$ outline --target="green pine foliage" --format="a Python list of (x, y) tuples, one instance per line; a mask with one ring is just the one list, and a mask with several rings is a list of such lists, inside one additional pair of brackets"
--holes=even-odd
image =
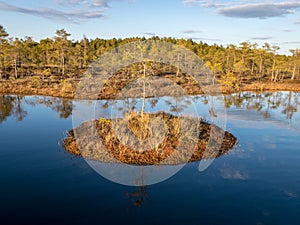
[[(89, 65), (101, 55), (110, 50), (119, 46), (132, 42), (147, 40), (143, 37), (136, 37), (121, 39), (114, 38), (109, 40), (99, 38), (89, 39), (84, 36), (81, 40), (70, 40), (70, 34), (64, 29), (57, 30), (53, 38), (47, 38), (43, 39), (38, 42), (29, 37), (22, 39), (10, 37), (2, 25), (0, 25), (0, 79), (15, 79), (24, 78), (32, 76), (40, 76), (43, 82), (48, 81), (54, 77), (58, 80), (63, 80), (69, 78), (80, 78)], [(276, 82), (286, 80), (300, 80), (300, 50), (296, 49), (290, 50), (291, 55), (284, 55), (278, 54), (279, 47), (271, 45), (267, 43), (260, 47), (256, 44), (244, 42), (237, 46), (233, 45), (224, 46), (215, 44), (209, 45), (201, 41), (197, 43), (191, 39), (177, 39), (169, 37), (162, 38), (155, 36), (149, 40), (159, 40), (169, 42), (186, 47), (199, 56), (214, 73), (216, 79), (225, 84), (230, 86), (234, 86), (241, 82), (262, 81)]]

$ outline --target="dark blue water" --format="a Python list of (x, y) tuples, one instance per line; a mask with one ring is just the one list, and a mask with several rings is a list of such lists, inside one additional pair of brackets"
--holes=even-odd
[(295, 225), (300, 223), (300, 128), (298, 106), (298, 93), (284, 92), (259, 94), (243, 93), (226, 96), (227, 112), (227, 129), (237, 137), (239, 141), (237, 148), (215, 160), (211, 166), (203, 172), (198, 172), (198, 163), (188, 164), (174, 176), (164, 182), (143, 188), (124, 186), (110, 182), (93, 171), (83, 159), (66, 153), (60, 144), (67, 130), (72, 128), (71, 113), (73, 105), (71, 101), (56, 98), (34, 97), (0, 96), (0, 224), (176, 224), (246, 224)]

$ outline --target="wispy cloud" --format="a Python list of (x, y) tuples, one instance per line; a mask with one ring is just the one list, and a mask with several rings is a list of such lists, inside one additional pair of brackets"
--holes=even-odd
[(191, 34), (202, 33), (202, 31), (198, 30), (185, 30), (181, 31), (181, 33), (186, 34)]
[(234, 0), (230, 1), (220, 0), (191, 0), (189, 1), (183, 1), (184, 4), (191, 4), (198, 5), (204, 7), (216, 8), (216, 13), (220, 15), (228, 17), (241, 18), (256, 18), (265, 19), (275, 17), (280, 17), (285, 16), (291, 14), (295, 14), (298, 9), (300, 9), (300, 1), (289, 1), (277, 0), (273, 1), (265, 0)]
[(151, 36), (155, 36), (157, 34), (150, 32), (145, 32), (144, 35)]
[[(220, 1), (222, 0), (217, 1), (211, 0), (182, 0), (182, 3), (186, 5), (200, 5), (202, 7), (212, 8), (224, 6), (228, 5), (228, 2)], [(234, 0), (233, 2), (235, 2)]]
[(183, 4), (189, 5), (193, 5), (197, 3), (197, 1), (195, 0), (182, 0)]
[(300, 44), (300, 41), (290, 41), (286, 42), (279, 43), (282, 44), (287, 45), (294, 44), (298, 44), (296, 45)]
[(73, 6), (71, 5), (75, 5), (85, 2), (81, 0), (54, 0), (55, 3), (62, 5), (69, 5)]
[(251, 40), (270, 40), (273, 38), (271, 37), (252, 37)]
[(102, 18), (106, 15), (103, 14), (108, 7), (110, 0), (53, 0), (54, 4), (62, 6), (57, 9), (48, 7), (30, 8), (23, 7), (10, 4), (0, 0), (0, 11), (8, 11), (37, 16), (45, 18), (52, 20), (56, 20), (65, 21), (73, 23), (80, 23), (92, 19)]
[(294, 23), (294, 24), (299, 25), (300, 25), (300, 19), (297, 19)]
[(200, 37), (195, 34), (199, 34), (204, 32), (203, 31), (194, 29), (186, 29), (188, 30), (184, 30), (180, 31), (180, 33), (185, 34), (187, 39), (199, 40), (206, 41), (213, 41), (217, 42), (222, 40), (219, 39), (210, 38)]
[(86, 5), (94, 7), (107, 7), (109, 6), (109, 2), (113, 1), (111, 0), (54, 0), (54, 2), (60, 5), (70, 6), (81, 5)]
[(204, 37), (198, 39), (208, 41), (214, 41), (218, 42), (222, 40), (221, 39), (209, 38), (202, 38)]

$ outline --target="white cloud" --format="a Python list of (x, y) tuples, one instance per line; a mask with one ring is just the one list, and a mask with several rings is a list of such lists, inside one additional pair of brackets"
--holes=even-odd
[(109, 1), (110, 0), (92, 0), (92, 6), (97, 7), (108, 7)]
[(183, 0), (183, 2), (182, 0), (183, 4), (189, 5), (193, 5), (197, 3), (197, 1), (195, 0)]
[(288, 44), (299, 45), (300, 43), (300, 41), (289, 41), (287, 42), (283, 42), (279, 44), (290, 45)]
[(113, 0), (54, 0), (54, 2), (61, 5), (72, 6), (79, 5), (83, 5), (97, 7), (108, 7), (109, 3)]
[(217, 10), (217, 12), (221, 15), (229, 17), (248, 18), (257, 18), (264, 19), (272, 17), (279, 17), (295, 13), (296, 9), (300, 8), (300, 2), (283, 2), (281, 3), (262, 3), (250, 4), (227, 7)]
[(54, 0), (55, 3), (62, 5), (75, 5), (80, 3), (84, 1), (81, 0)]
[(202, 33), (202, 31), (198, 30), (184, 30), (180, 32), (186, 34), (191, 34)]
[(268, 40), (272, 39), (272, 37), (252, 37), (251, 40)]
[(144, 35), (151, 36), (155, 36), (156, 34), (152, 32), (145, 32)]
[[(296, 13), (297, 10), (300, 9), (300, 1), (288, 1), (278, 0), (274, 1), (264, 0), (257, 1), (259, 0), (234, 0), (230, 1), (222, 0), (201, 0), (195, 1), (189, 0), (194, 3), (202, 7), (208, 7), (212, 8), (212, 7), (216, 8), (216, 12), (220, 15), (228, 17), (243, 18), (257, 18), (264, 19), (274, 17), (280, 17)], [(184, 5), (185, 4), (190, 1), (183, 1)]]
[(10, 4), (0, 0), (0, 11), (8, 11), (15, 12), (43, 17), (48, 19), (55, 20), (67, 21), (73, 23), (80, 23), (85, 21), (91, 19), (103, 18), (105, 10), (109, 7), (109, 3), (113, 0), (53, 0), (54, 3), (61, 7), (58, 9), (48, 7), (32, 8), (22, 7)]

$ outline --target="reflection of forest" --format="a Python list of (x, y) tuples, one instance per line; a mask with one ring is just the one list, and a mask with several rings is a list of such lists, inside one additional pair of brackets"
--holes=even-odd
[(247, 92), (243, 92), (225, 96), (225, 103), (227, 108), (233, 107), (249, 110), (255, 110), (262, 113), (265, 119), (271, 117), (271, 112), (274, 111), (280, 112), (281, 114), (286, 115), (286, 119), (293, 119), (294, 113), (298, 111), (300, 93), (295, 93), (290, 91), (288, 92), (269, 92), (261, 93)]
[[(244, 92), (236, 93), (224, 96), (224, 102), (226, 108), (234, 107), (239, 109), (250, 110), (260, 111), (264, 118), (271, 118), (271, 112), (280, 112), (281, 114), (286, 116), (286, 119), (292, 119), (294, 115), (298, 110), (299, 103), (300, 99), (300, 93), (290, 91), (288, 92), (265, 92), (261, 93), (249, 92)], [(199, 108), (202, 105), (209, 105), (209, 114), (214, 117), (217, 116), (215, 111), (214, 102), (214, 97), (202, 95), (195, 96), (188, 96), (180, 97), (170, 100), (163, 100), (163, 107), (170, 112), (175, 112), (179, 113), (183, 112), (185, 108), (189, 108), (192, 104), (196, 104)], [(152, 98), (146, 100), (147, 104), (150, 108), (155, 109), (156, 106), (162, 98)], [(135, 110), (137, 105), (136, 99), (126, 99), (126, 103), (130, 108), (130, 110)], [(113, 102), (108, 100), (103, 102), (99, 105), (105, 108), (112, 106)]]
[[(294, 115), (298, 110), (300, 93), (291, 92), (266, 92), (262, 93), (244, 92), (227, 95), (224, 97), (226, 108), (234, 107), (249, 110), (255, 110), (262, 113), (265, 118), (269, 118), (272, 111), (276, 111), (286, 116), (286, 119), (292, 119)], [(7, 95), (0, 95), (0, 124), (9, 117), (13, 117), (18, 121), (22, 121), (28, 114), (25, 108), (25, 104), (34, 107), (39, 105), (43, 105), (58, 113), (60, 118), (67, 118), (71, 115), (73, 107), (72, 100), (52, 97), (42, 97), (44, 96), (36, 97), (30, 96), (26, 97)], [(164, 105), (172, 112), (180, 112), (185, 108), (190, 106), (192, 102), (197, 103), (197, 102), (205, 105), (209, 104), (208, 97), (206, 96), (186, 96), (188, 97), (178, 99), (174, 102), (170, 102), (166, 101)], [(155, 108), (155, 107), (159, 100), (153, 98), (146, 100), (151, 108)], [(136, 103), (133, 98), (132, 102), (127, 102), (133, 109), (136, 107)], [(106, 108), (112, 103), (109, 101), (103, 101), (103, 107)]]
[(22, 109), (21, 100), (22, 98), (18, 96), (0, 96), (0, 123), (1, 123), (8, 118), (8, 117), (13, 116), (19, 121), (23, 120), (24, 116), (25, 118), (27, 114), (27, 112)]
[(0, 98), (0, 124), (8, 118), (13, 116), (18, 121), (22, 121), (26, 117), (28, 113), (25, 108), (25, 105), (29, 105), (33, 107), (40, 105), (43, 105), (58, 113), (60, 118), (67, 118), (71, 115), (73, 107), (72, 101), (66, 99), (47, 97), (24, 97), (18, 96), (2, 95)]

